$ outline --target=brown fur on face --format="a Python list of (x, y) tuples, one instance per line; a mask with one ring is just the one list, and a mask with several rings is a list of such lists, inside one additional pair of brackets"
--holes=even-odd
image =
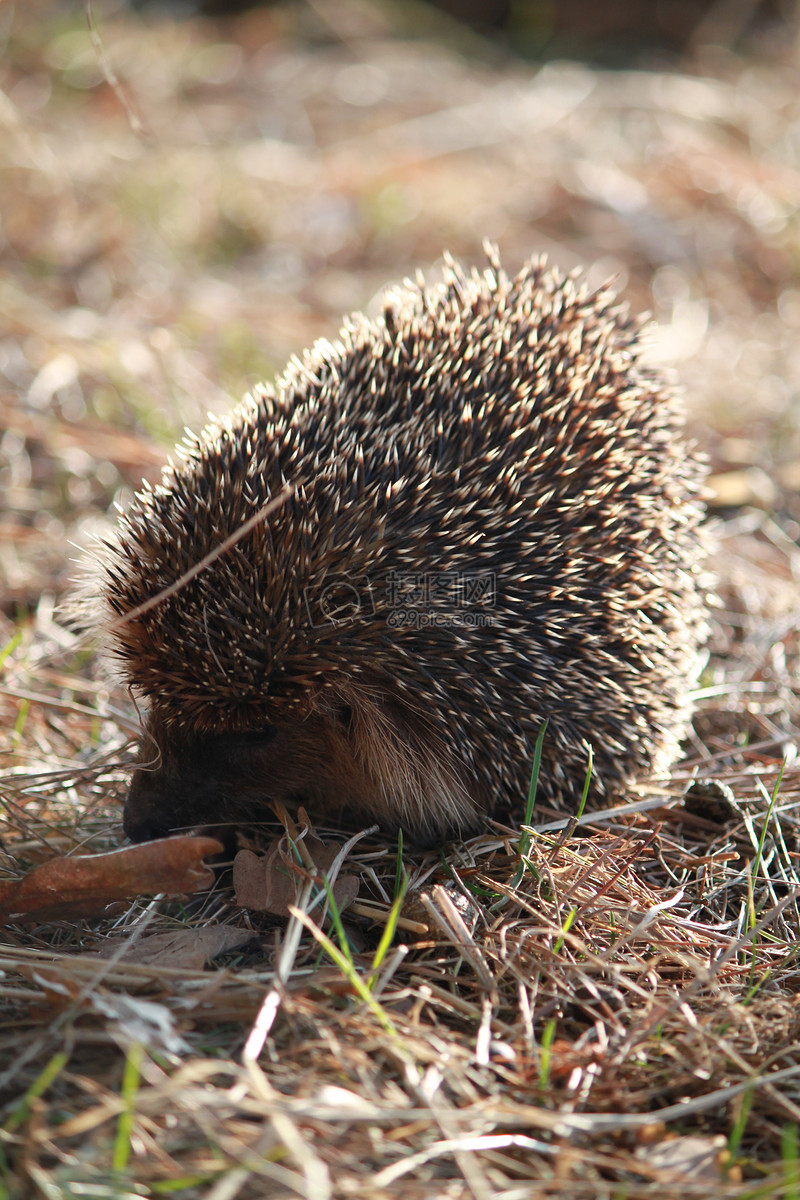
[(155, 709), (149, 716), (125, 807), (123, 826), (133, 841), (144, 841), (196, 823), (256, 820), (267, 813), (270, 802), (279, 801), (292, 807), (300, 803), (326, 815), (347, 810), (392, 831), (402, 827), (424, 841), (443, 832), (462, 832), (475, 824), (480, 805), (469, 797), (445, 749), (418, 715), (378, 689), (342, 689), (336, 697), (327, 697), (308, 716), (243, 732), (185, 735), (168, 728)]

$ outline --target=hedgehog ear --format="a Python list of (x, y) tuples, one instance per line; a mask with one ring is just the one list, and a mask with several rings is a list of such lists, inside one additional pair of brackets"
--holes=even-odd
[(313, 710), (320, 713), (335, 724), (348, 738), (352, 734), (356, 715), (354, 709), (354, 702), (349, 699), (340, 698), (336, 696), (327, 695), (323, 701), (318, 700)]
[(353, 706), (349, 704), (343, 704), (337, 714), (337, 718), (341, 725), (345, 726), (348, 732), (352, 730), (354, 718)]

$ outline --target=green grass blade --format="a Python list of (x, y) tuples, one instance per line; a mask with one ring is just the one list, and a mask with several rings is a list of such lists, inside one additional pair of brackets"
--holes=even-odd
[(22, 640), (22, 629), (17, 629), (7, 642), (0, 650), (0, 667), (19, 645)]
[(749, 1117), (754, 1097), (754, 1091), (752, 1087), (744, 1091), (738, 1099), (735, 1120), (728, 1139), (728, 1151), (734, 1161), (736, 1157), (743, 1138)]
[(576, 821), (580, 819), (584, 812), (588, 797), (593, 771), (593, 749), (590, 743), (588, 748), (589, 752), (588, 765), (582, 797), (579, 808), (576, 815)]
[(394, 892), (395, 898), (399, 895), (402, 888), (404, 892), (407, 884), (403, 863), (403, 849), (404, 843), (402, 827), (398, 831), (398, 843), (395, 875)]
[[(777, 779), (764, 820), (754, 861), (752, 866), (751, 875), (754, 888), (760, 868), (767, 831), (778, 796), (786, 765), (786, 760), (784, 760)], [(755, 905), (751, 905), (751, 928), (756, 922)]]
[(396, 930), (398, 921), (409, 882), (408, 877), (404, 877), (400, 890), (393, 903), (373, 959), (372, 968), (366, 985), (372, 990), (376, 981), (380, 967), (393, 940)]
[(577, 909), (573, 907), (569, 913), (564, 923), (562, 933), (557, 939), (554, 945), (554, 954), (558, 954), (563, 946), (565, 937), (574, 921), (577, 914)]
[(388, 1016), (370, 991), (366, 983), (359, 975), (354, 966), (332, 941), (303, 911), (293, 905), (288, 908), (290, 912), (306, 928), (339, 968), (354, 990), (374, 1014), (385, 1031), (395, 1038), (399, 1038), (398, 1032)]
[(783, 1171), (783, 1194), (784, 1200), (800, 1200), (800, 1154), (798, 1148), (798, 1125), (790, 1123), (783, 1126), (781, 1133), (781, 1159)]
[(129, 1048), (123, 1075), (120, 1094), (125, 1106), (118, 1119), (112, 1159), (113, 1170), (121, 1173), (126, 1169), (131, 1153), (131, 1133), (133, 1128), (135, 1111), (135, 1099), (138, 1092), (141, 1078), (141, 1067), (144, 1056), (144, 1047), (140, 1042), (133, 1042)]
[[(540, 772), (543, 748), (548, 722), (545, 721), (540, 730), (535, 744), (531, 776), (523, 823), (528, 827), (532, 824), (534, 807)], [(527, 858), (531, 843), (532, 835), (527, 829), (523, 829), (519, 837), (518, 850), (520, 860), (513, 877), (510, 885), (512, 889), (517, 887), (525, 874)], [(493, 907), (493, 911), (503, 907), (507, 902), (505, 896)]]
[(7, 1132), (13, 1132), (24, 1124), (30, 1114), (32, 1102), (44, 1094), (61, 1072), (70, 1058), (65, 1052), (57, 1052), (49, 1061), (22, 1097), (3, 1125), (3, 1129)]
[(323, 878), (324, 886), (326, 891), (331, 915), (341, 950), (353, 968), (354, 962), (348, 938), (342, 920), (338, 905), (334, 897), (333, 890), (326, 874)]
[[(543, 748), (548, 723), (546, 719), (538, 734), (534, 750), (532, 770), (525, 812), (524, 824), (532, 825), (534, 807), (539, 778)], [(521, 853), (527, 852), (530, 835), (522, 834), (528, 839)]]
[(540, 1046), (539, 1089), (543, 1092), (547, 1090), (551, 1063), (551, 1049), (557, 1026), (556, 1019), (552, 1018), (546, 1025), (542, 1035)]

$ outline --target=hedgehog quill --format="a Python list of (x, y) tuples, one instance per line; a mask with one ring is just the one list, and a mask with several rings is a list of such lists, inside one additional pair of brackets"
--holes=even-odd
[(335, 342), (321, 341), (289, 365), (274, 386), (258, 387), (237, 410), (183, 445), (158, 486), (142, 490), (122, 518), (103, 565), (102, 596), (112, 646), (133, 689), (145, 700), (148, 713), (124, 814), (125, 831), (136, 841), (206, 821), (256, 821), (273, 802), (303, 803), (324, 816), (340, 810), (430, 843), (477, 829), (484, 814), (522, 810), (537, 733), (548, 720), (538, 794), (564, 809), (579, 802), (592, 746), (595, 794), (606, 795), (673, 764), (690, 717), (689, 693), (698, 675), (706, 632), (701, 497), (705, 467), (686, 439), (679, 399), (641, 356), (638, 322), (613, 297), (533, 262), (509, 278), (493, 251), (485, 272), (467, 272), (448, 258), (443, 282), (430, 287), (421, 278), (386, 296), (380, 317), (351, 316)]

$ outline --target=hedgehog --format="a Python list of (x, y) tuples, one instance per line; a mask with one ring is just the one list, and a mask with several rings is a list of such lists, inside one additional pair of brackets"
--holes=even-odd
[(232, 825), (266, 818), (273, 804), (303, 805), (325, 818), (369, 821), (428, 845), (479, 830), (487, 817), (524, 808), (535, 742), (546, 722), (537, 796), (563, 812), (579, 803), (591, 758), (593, 796), (616, 795), (644, 776), (664, 774), (679, 754), (705, 639), (703, 460), (687, 439), (680, 399), (670, 382), (643, 360), (641, 322), (607, 289), (592, 290), (579, 274), (563, 275), (536, 258), (511, 277), (490, 248), (486, 270), (465, 270), (448, 256), (438, 283), (418, 277), (385, 294), (379, 315), (347, 318), (337, 341), (319, 340), (271, 386), (259, 386), (231, 413), (184, 442), (156, 485), (139, 491), (106, 545), (100, 592), (108, 634), (125, 678), (146, 706), (143, 732), (124, 811), (123, 828), (137, 842), (210, 821)]

